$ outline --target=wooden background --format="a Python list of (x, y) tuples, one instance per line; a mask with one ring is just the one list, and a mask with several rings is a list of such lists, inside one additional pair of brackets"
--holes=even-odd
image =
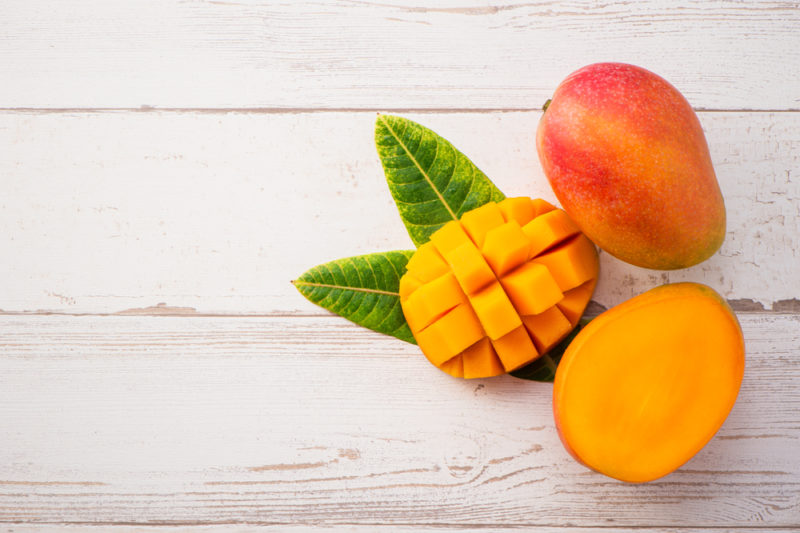
[[(114, 532), (325, 531), (362, 533), (383, 531), (596, 533), (630, 529), (661, 533), (706, 529), (743, 532), (800, 531), (800, 2), (756, 1), (408, 1), (2, 0), (0, 15), (0, 530), (29, 533), (53, 530)], [(661, 74), (681, 90), (699, 113), (728, 208), (728, 234), (719, 254), (692, 269), (667, 273), (638, 269), (601, 254), (601, 279), (594, 300), (607, 308), (660, 283), (682, 280), (706, 282), (730, 300), (744, 328), (748, 361), (740, 398), (720, 433), (685, 468), (647, 485), (626, 485), (588, 471), (568, 458), (557, 438), (550, 409), (552, 387), (505, 377), (467, 382), (450, 378), (431, 367), (413, 346), (364, 330), (307, 303), (288, 282), (307, 268), (340, 256), (411, 247), (385, 185), (372, 137), (376, 112), (395, 113), (419, 121), (455, 143), (507, 194), (553, 198), (535, 155), (534, 135), (542, 104), (564, 76), (585, 64), (609, 60), (635, 63)]]

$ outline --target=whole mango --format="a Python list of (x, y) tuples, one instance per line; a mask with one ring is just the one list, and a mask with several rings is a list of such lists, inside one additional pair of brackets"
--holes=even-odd
[(665, 270), (689, 267), (707, 259), (720, 247), (725, 235), (725, 207), (699, 120), (688, 102), (678, 90), (661, 77), (640, 67), (616, 63), (597, 63), (570, 74), (557, 88), (539, 123), (537, 134), (537, 150), (545, 173), (562, 206), (584, 233), (602, 249), (620, 259), (637, 266)]

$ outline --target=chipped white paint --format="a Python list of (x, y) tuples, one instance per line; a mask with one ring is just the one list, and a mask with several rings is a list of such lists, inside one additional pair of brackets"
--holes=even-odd
[(358, 328), (337, 317), (0, 317), (0, 427), (5, 427), (0, 455), (0, 521), (183, 523), (224, 522), (481, 526), (643, 526), (786, 527), (800, 524), (800, 462), (796, 459), (800, 434), (800, 315), (742, 314), (741, 318), (749, 356), (740, 398), (719, 434), (684, 469), (647, 485), (626, 485), (589, 471), (572, 460), (558, 441), (551, 413), (551, 386), (507, 377), (470, 381), (453, 379), (432, 367), (414, 346)]
[(709, 109), (800, 109), (796, 74), (800, 69), (800, 47), (796, 46), (800, 12), (796, 1), (718, 2), (653, 0), (630, 2), (496, 0), (278, 1), (85, 0), (63, 1), (4, 0), (0, 9), (0, 101), (1, 107), (224, 107), (397, 109), (402, 108), (538, 109), (564, 76), (587, 63), (612, 60), (639, 64), (664, 75), (685, 93), (694, 106)]
[[(127, 313), (135, 312), (170, 313), (173, 307), (194, 309), (199, 313), (320, 313), (319, 309), (302, 299), (288, 281), (318, 263), (349, 255), (412, 247), (386, 186), (373, 141), (374, 113), (210, 114), (154, 113), (0, 113), (0, 145), (11, 147), (0, 161), (5, 188), (0, 207), (0, 308), (8, 312)], [(594, 300), (607, 307), (665, 281), (692, 280), (705, 282), (732, 300), (754, 300), (769, 310), (775, 302), (800, 298), (800, 178), (800, 113), (700, 113), (728, 208), (728, 235), (720, 252), (707, 262), (684, 271), (662, 273), (628, 266), (603, 253), (601, 279)], [(535, 153), (534, 138), (539, 112), (471, 114), (412, 114), (408, 116), (440, 132), (476, 162), (508, 195), (532, 195), (554, 200)]]

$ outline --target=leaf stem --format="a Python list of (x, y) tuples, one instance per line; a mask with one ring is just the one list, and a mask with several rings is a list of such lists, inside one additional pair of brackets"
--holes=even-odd
[(375, 289), (363, 288), (359, 287), (343, 286), (311, 282), (296, 280), (292, 280), (291, 283), (296, 287), (300, 285), (313, 287), (317, 287), (348, 290), (356, 292), (371, 293), (392, 296), (399, 296), (399, 292), (393, 292)]

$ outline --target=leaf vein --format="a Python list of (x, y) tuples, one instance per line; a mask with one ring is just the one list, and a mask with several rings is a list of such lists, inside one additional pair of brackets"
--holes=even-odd
[(433, 190), (454, 220), (457, 220), (458, 218), (444, 198), (440, 191), (435, 187), (429, 175), (424, 171), (414, 155), (403, 142), (384, 118), (380, 117), (382, 121), (388, 130), (407, 154)]

